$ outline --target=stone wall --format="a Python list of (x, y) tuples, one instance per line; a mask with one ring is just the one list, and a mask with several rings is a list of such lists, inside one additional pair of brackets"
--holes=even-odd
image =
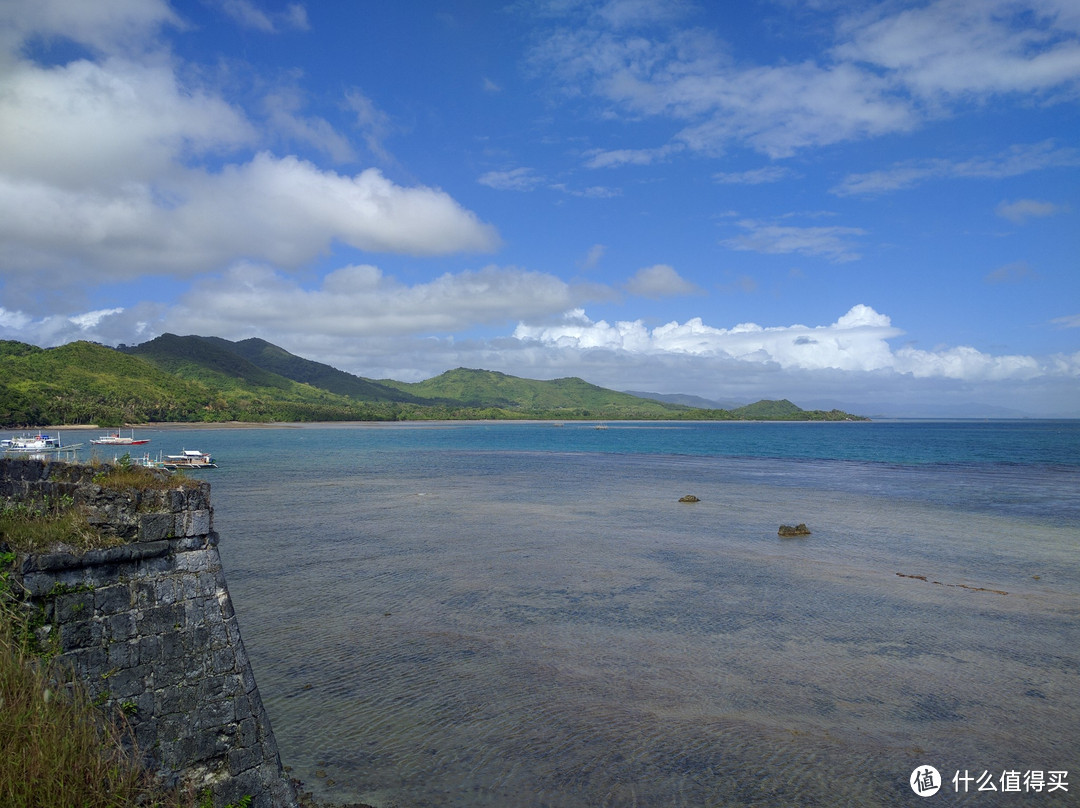
[(52, 552), (20, 557), (14, 578), (22, 585), (27, 603), (39, 612), (41, 640), (58, 649), (60, 659), (72, 666), (95, 700), (128, 713), (138, 748), (165, 781), (213, 791), (215, 805), (233, 804), (249, 794), (253, 808), (294, 808), (295, 791), (283, 772), (275, 740), (246, 655), (219, 558), (208, 483), (192, 481), (163, 490), (110, 490), (93, 482), (102, 469), (62, 463), (0, 458), (0, 505), (60, 499), (83, 508), (99, 531), (123, 541), (117, 546), (82, 553)]

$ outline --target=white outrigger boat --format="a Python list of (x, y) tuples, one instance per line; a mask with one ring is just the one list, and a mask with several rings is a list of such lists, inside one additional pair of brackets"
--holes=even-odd
[(82, 447), (82, 443), (63, 445), (59, 433), (54, 436), (39, 431), (35, 434), (27, 434), (0, 440), (0, 450), (6, 453), (13, 453), (39, 455), (50, 453), (73, 452)]
[(138, 445), (142, 445), (150, 442), (150, 439), (135, 439), (133, 429), (130, 436), (122, 436), (118, 430), (107, 435), (91, 440), (91, 444), (100, 445), (127, 446)]
[(210, 453), (204, 453), (198, 450), (185, 450), (179, 455), (168, 455), (162, 460), (158, 461), (159, 466), (169, 470), (188, 469), (218, 468)]

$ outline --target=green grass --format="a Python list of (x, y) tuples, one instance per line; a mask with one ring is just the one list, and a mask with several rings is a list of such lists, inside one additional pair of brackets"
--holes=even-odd
[[(91, 701), (83, 684), (34, 641), (34, 611), (21, 608), (13, 596), (8, 575), (16, 553), (0, 551), (0, 805), (9, 808), (214, 808), (209, 791), (197, 792), (191, 788), (166, 789), (156, 777), (141, 765), (141, 755), (133, 745), (126, 721), (128, 702), (107, 713)], [(247, 808), (251, 799), (245, 798), (225, 808)]]
[(104, 471), (94, 476), (94, 482), (103, 488), (120, 491), (129, 489), (150, 490), (169, 490), (180, 488), (197, 487), (198, 481), (185, 475), (182, 470), (172, 473), (149, 468), (132, 463), (128, 455), (123, 455), (116, 464), (106, 467)]
[(121, 725), (110, 721), (87, 700), (84, 690), (64, 677), (55, 667), (29, 656), (14, 639), (10, 616), (0, 624), (0, 803), (8, 808), (44, 808), (48, 806), (79, 806), (83, 808), (117, 808), (134, 805), (154, 794), (154, 783), (125, 747)]
[(52, 551), (60, 547), (66, 547), (80, 551), (118, 544), (120, 540), (105, 536), (90, 525), (81, 510), (71, 505), (44, 502), (33, 504), (20, 503), (0, 509), (0, 539), (16, 551), (27, 553)]

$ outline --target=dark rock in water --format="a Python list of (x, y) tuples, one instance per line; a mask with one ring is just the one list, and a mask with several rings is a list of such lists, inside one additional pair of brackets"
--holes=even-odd
[(811, 534), (811, 532), (803, 522), (793, 527), (788, 525), (781, 525), (777, 534), (781, 537), (793, 537), (806, 536)]
[(685, 495), (679, 499), (679, 502), (686, 503), (695, 503), (700, 501), (699, 498), (693, 495)]

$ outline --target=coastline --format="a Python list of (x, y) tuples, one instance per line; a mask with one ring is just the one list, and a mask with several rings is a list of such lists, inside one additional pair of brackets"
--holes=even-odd
[[(600, 424), (622, 426), (665, 424), (673, 428), (699, 424), (862, 424), (874, 423), (871, 419), (856, 420), (753, 419), (695, 420), (671, 419), (614, 419), (598, 418), (576, 419), (462, 419), (411, 419), (387, 421), (346, 420), (335, 421), (273, 422), (232, 421), (224, 422), (160, 422), (125, 424), (119, 430), (228, 429), (289, 429), (355, 427), (385, 428), (402, 426), (443, 428), (458, 425), (500, 425), (507, 424), (567, 426)], [(21, 433), (35, 431), (115, 431), (118, 427), (105, 427), (93, 424), (51, 424), (32, 427), (0, 427), (0, 432)]]

